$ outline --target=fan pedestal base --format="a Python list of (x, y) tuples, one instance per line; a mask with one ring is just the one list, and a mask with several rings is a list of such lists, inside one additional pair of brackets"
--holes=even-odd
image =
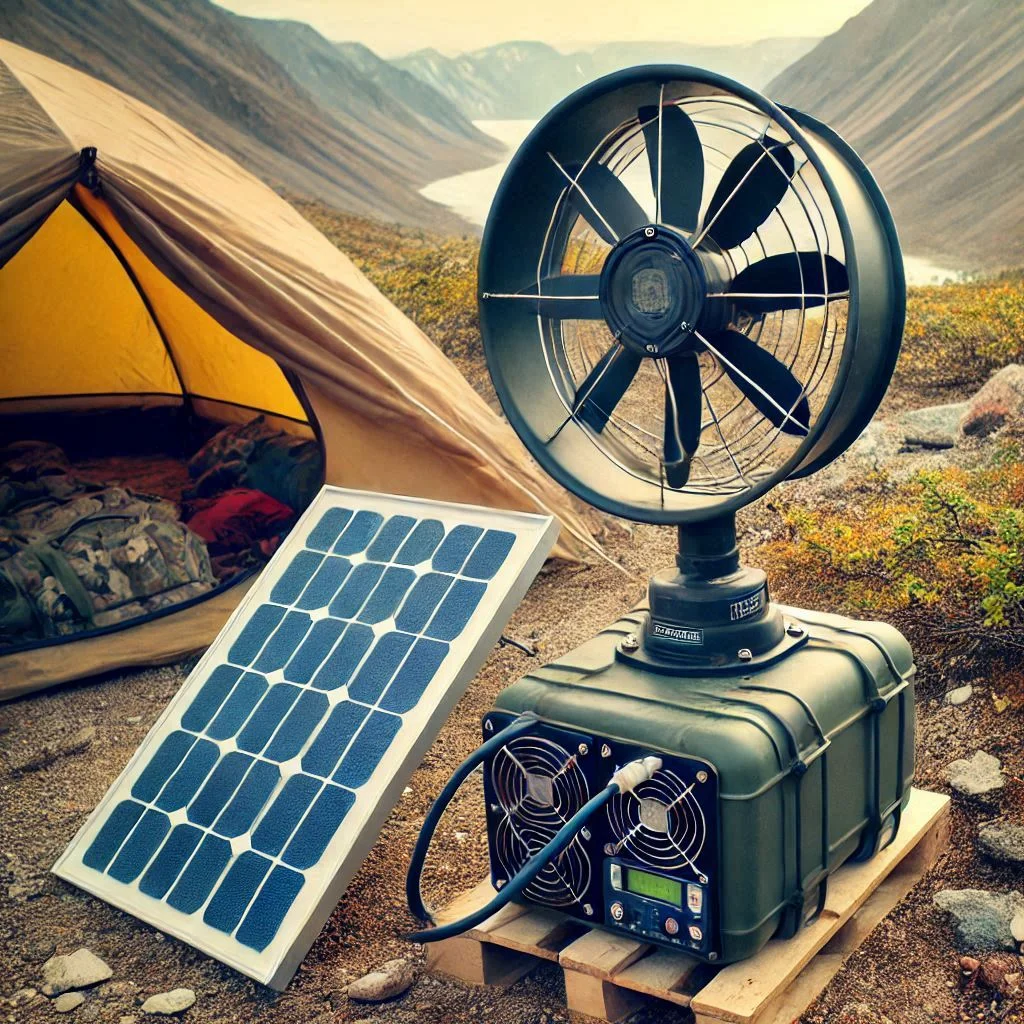
[(770, 601), (765, 572), (741, 566), (733, 514), (680, 528), (676, 570), (661, 570), (649, 583), (649, 611), (641, 638), (627, 637), (619, 652), (624, 658), (641, 657), (646, 667), (669, 672), (689, 666), (702, 671), (773, 659), (785, 653), (800, 636), (789, 636), (781, 612)]

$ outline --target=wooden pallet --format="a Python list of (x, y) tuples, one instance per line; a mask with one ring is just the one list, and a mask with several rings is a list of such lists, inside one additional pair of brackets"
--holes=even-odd
[[(430, 969), (472, 984), (507, 986), (544, 961), (556, 962), (563, 968), (568, 1009), (602, 1021), (619, 1022), (653, 997), (692, 1010), (696, 1024), (789, 1024), (813, 1002), (849, 956), (922, 877), (943, 850), (948, 839), (949, 797), (914, 789), (895, 842), (868, 862), (844, 866), (830, 878), (826, 907), (818, 919), (789, 940), (772, 940), (752, 959), (714, 970), (690, 957), (586, 925), (557, 911), (510, 904), (469, 933), (427, 946)], [(454, 920), (479, 907), (495, 894), (486, 880), (438, 913), (438, 923)]]

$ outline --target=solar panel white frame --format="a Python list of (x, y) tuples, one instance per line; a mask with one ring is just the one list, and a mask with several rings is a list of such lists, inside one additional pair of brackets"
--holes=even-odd
[[(376, 840), (382, 825), (451, 711), (489, 653), (552, 548), (560, 529), (553, 517), (351, 490), (326, 486), (307, 509), (102, 800), (53, 867), (58, 876), (272, 988), (284, 989)], [(164, 739), (180, 728), (181, 719), (214, 670), (227, 663), (227, 652), (303, 547), (308, 536), (328, 509), (375, 511), (383, 516), (408, 515), (420, 520), (440, 520), (447, 535), (454, 527), (467, 525), (510, 532), (516, 536), (510, 550), (416, 704), (404, 717), (384, 760), (379, 761), (317, 863), (302, 872), (306, 879), (269, 944), (259, 952), (203, 922), (201, 908), (187, 914), (138, 890), (145, 868), (127, 885), (83, 863), (83, 857), (114, 808), (131, 797), (132, 789)], [(251, 823), (243, 842), (232, 841), (231, 859), (220, 880), (244, 850), (263, 813)], [(265, 812), (291, 776), (283, 776), (263, 806)], [(185, 821), (183, 810), (170, 812), (171, 828)], [(314, 730), (303, 749), (307, 751), (318, 731)], [(219, 742), (218, 765), (226, 752)]]

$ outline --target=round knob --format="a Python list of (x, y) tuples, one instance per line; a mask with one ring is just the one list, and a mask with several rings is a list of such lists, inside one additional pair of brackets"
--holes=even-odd
[(677, 934), (679, 930), (679, 922), (673, 917), (669, 917), (665, 920), (663, 928), (668, 935), (673, 936)]
[(616, 901), (611, 905), (610, 910), (612, 918), (617, 922), (623, 921), (624, 913), (624, 905), (620, 902)]

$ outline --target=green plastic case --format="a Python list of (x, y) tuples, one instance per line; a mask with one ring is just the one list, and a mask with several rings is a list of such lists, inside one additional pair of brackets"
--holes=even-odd
[(718, 873), (712, 880), (717, 906), (713, 960), (729, 963), (752, 955), (774, 936), (788, 937), (823, 908), (829, 875), (851, 858), (866, 859), (893, 839), (910, 792), (914, 765), (914, 664), (910, 647), (898, 631), (887, 625), (779, 606), (787, 626), (785, 643), (745, 665), (722, 665), (698, 674), (678, 674), (645, 665), (643, 649), (634, 649), (648, 616), (640, 607), (567, 655), (524, 676), (500, 694), (495, 708), (512, 713), (533, 712), (545, 723), (643, 747), (651, 751), (709, 760), (718, 774)]

